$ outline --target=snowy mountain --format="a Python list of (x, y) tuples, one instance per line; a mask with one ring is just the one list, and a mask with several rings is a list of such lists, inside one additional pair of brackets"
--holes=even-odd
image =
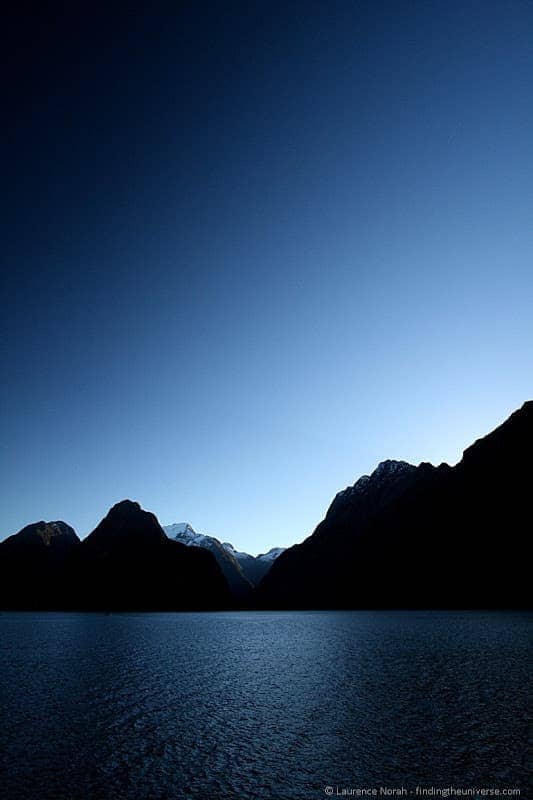
[(183, 522), (162, 527), (168, 537), (189, 546), (201, 547), (209, 550), (216, 558), (234, 594), (238, 597), (244, 597), (267, 573), (277, 557), (283, 552), (283, 548), (273, 548), (266, 553), (256, 557), (246, 553), (237, 551), (230, 542), (221, 543), (217, 538), (196, 532), (189, 523)]
[(189, 523), (175, 523), (168, 526), (163, 526), (163, 529), (169, 538), (179, 541), (189, 546), (193, 546), (204, 547), (211, 550), (210, 545), (218, 541), (212, 537), (207, 536), (196, 532)]
[(213, 554), (229, 584), (230, 589), (235, 597), (241, 599), (250, 593), (253, 586), (244, 573), (239, 563), (222, 545), (216, 538), (202, 534), (196, 532), (189, 523), (175, 523), (162, 528), (169, 538), (187, 546), (206, 549)]
[(259, 555), (255, 557), (243, 552), (236, 551), (231, 543), (226, 542), (222, 545), (238, 562), (243, 572), (253, 585), (257, 586), (270, 569), (277, 557), (283, 552), (285, 548), (272, 548), (267, 553)]
[(263, 554), (257, 556), (257, 558), (266, 562), (272, 562), (286, 549), (284, 548), (275, 547), (270, 549), (267, 553)]

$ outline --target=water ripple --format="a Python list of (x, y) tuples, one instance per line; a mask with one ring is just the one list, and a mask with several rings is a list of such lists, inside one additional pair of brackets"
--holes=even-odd
[(323, 786), (435, 785), (521, 787), (525, 796), (528, 708), (530, 618), (527, 614), (467, 613), (286, 612), (260, 613), (114, 615), (68, 614), (3, 614), (0, 618), (0, 682), (3, 719), (0, 731), (2, 800), (171, 800), (185, 798), (292, 800), (323, 797)]

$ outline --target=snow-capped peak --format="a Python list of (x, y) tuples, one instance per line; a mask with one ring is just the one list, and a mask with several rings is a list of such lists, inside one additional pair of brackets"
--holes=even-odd
[[(285, 548), (276, 547), (272, 548), (266, 553), (257, 556), (253, 556), (245, 552), (240, 552), (229, 542), (221, 542), (216, 538), (196, 532), (189, 523), (177, 523), (162, 527), (168, 537), (187, 546), (202, 547), (211, 551), (223, 566), (230, 559), (252, 584), (257, 584), (270, 568), (278, 556), (283, 552)], [(224, 559), (224, 553), (227, 554)]]
[(214, 541), (213, 538), (196, 532), (189, 523), (174, 523), (174, 524), (162, 527), (167, 536), (172, 539), (188, 546), (207, 547)]
[(270, 549), (267, 553), (258, 555), (257, 558), (266, 561), (273, 561), (277, 558), (283, 553), (286, 548), (275, 547)]
[(194, 535), (197, 533), (188, 522), (182, 522), (178, 523), (175, 523), (171, 525), (163, 526), (163, 529), (167, 534), (170, 538), (179, 534), (187, 534)]

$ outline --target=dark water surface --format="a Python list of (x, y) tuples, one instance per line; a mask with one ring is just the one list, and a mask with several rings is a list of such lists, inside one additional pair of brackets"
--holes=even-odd
[(517, 613), (471, 612), (245, 612), (204, 614), (1, 614), (0, 619), (0, 800), (112, 799), (209, 798), (317, 799), (326, 797), (325, 787), (352, 788), (481, 787), (520, 788), (526, 798), (530, 615)]

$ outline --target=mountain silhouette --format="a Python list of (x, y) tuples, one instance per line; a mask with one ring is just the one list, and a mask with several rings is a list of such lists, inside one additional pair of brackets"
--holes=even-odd
[(61, 521), (48, 522), (40, 521), (29, 525), (0, 543), (0, 608), (36, 609), (45, 608), (60, 608), (68, 604), (68, 592), (66, 584), (67, 566), (80, 541), (73, 528)]
[[(371, 475), (362, 476), (354, 485), (337, 494), (326, 515), (313, 534), (302, 543), (283, 551), (278, 547), (254, 559), (267, 573), (245, 601), (253, 608), (524, 608), (529, 606), (528, 544), (533, 440), (533, 401), (529, 401), (494, 431), (467, 448), (456, 466), (383, 461)], [(29, 525), (0, 543), (0, 608), (18, 609), (139, 610), (198, 610), (230, 608), (243, 599), (233, 595), (211, 548), (192, 539), (202, 536), (186, 526), (187, 544), (168, 538), (155, 516), (128, 499), (116, 504), (83, 542), (67, 523), (42, 521)], [(229, 555), (246, 576), (241, 558), (248, 555), (236, 552), (230, 544), (212, 540)]]
[(112, 507), (107, 515), (77, 549), (72, 567), (73, 576), (75, 580), (73, 594), (75, 605), (80, 608), (103, 610), (178, 610), (224, 608), (232, 603), (227, 583), (214, 557), (208, 551), (188, 547), (168, 539), (154, 514), (143, 510), (138, 503), (125, 500)]
[(457, 466), (421, 464), (417, 467), (401, 462), (385, 461), (369, 476), (364, 476), (352, 487), (338, 494), (313, 534), (302, 543), (286, 550), (275, 562), (255, 593), (256, 606), (274, 608), (492, 608), (527, 607), (529, 602), (526, 545), (529, 528), (533, 441), (533, 402), (529, 401), (494, 431), (470, 446)]
[(0, 604), (2, 608), (25, 609), (135, 610), (199, 610), (231, 607), (232, 600), (227, 583), (213, 556), (205, 550), (190, 548), (168, 539), (154, 515), (141, 509), (138, 503), (126, 500), (115, 505), (89, 536), (81, 542), (70, 526), (62, 522), (39, 522), (28, 526), (0, 544)]

